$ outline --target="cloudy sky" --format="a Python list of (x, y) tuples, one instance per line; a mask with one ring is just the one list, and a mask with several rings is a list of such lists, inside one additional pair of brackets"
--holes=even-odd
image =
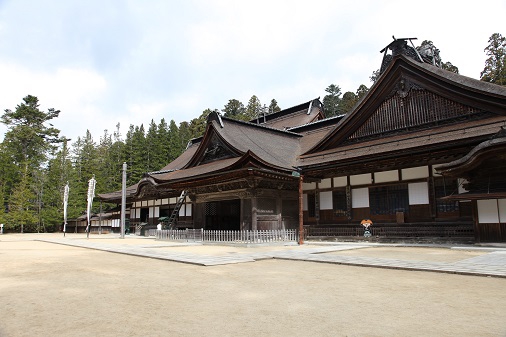
[[(0, 0), (0, 110), (14, 109), (27, 94), (38, 96), (43, 111), (51, 107), (62, 111), (54, 123), (65, 136), (74, 140), (89, 130), (97, 141), (106, 128), (112, 133), (119, 122), (124, 137), (130, 124), (147, 126), (152, 119), (157, 123), (163, 118), (179, 123), (197, 117), (207, 108), (222, 109), (229, 99), (238, 99), (245, 104), (254, 93), (265, 105), (274, 97), (282, 109), (325, 95), (325, 88), (332, 83), (339, 85), (344, 91), (355, 91), (361, 83), (370, 86), (369, 75), (379, 67), (382, 57), (379, 51), (395, 37), (418, 37), (418, 43), (431, 39), (440, 50), (443, 61), (451, 61), (466, 76), (478, 79), (486, 58), (483, 51), (491, 34), (498, 32), (506, 36), (505, 1), (376, 1), (222, 0), (134, 0), (130, 1), (116, 0)], [(7, 129), (0, 124), (0, 140)]]

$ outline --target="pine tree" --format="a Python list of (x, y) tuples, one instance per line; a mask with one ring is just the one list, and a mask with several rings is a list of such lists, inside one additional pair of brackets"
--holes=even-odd
[(160, 150), (158, 143), (158, 129), (156, 124), (152, 118), (145, 138), (145, 143), (146, 161), (145, 166), (146, 172), (156, 171), (156, 170), (160, 169), (159, 164), (156, 157), (156, 152)]
[(189, 130), (191, 135), (191, 138), (196, 138), (201, 136), (204, 134), (207, 124), (207, 118), (210, 113), (214, 111), (210, 109), (207, 109), (203, 111), (201, 115), (197, 118), (192, 119), (189, 126)]
[(342, 115), (346, 114), (351, 111), (351, 110), (358, 100), (358, 96), (354, 93), (350, 91), (345, 93), (344, 92), (343, 96), (340, 101), (338, 106), (337, 113), (338, 115)]
[[(64, 188), (67, 183), (74, 188), (76, 179), (74, 168), (72, 167), (71, 155), (67, 140), (65, 141), (60, 149), (56, 154), (54, 158), (49, 161), (47, 169), (43, 195), (42, 200), (43, 204), (42, 213), (42, 221), (47, 231), (54, 231), (60, 229), (63, 219), (63, 200)], [(76, 191), (72, 188), (69, 195), (69, 202), (67, 215), (68, 219), (75, 218), (80, 215), (75, 206), (71, 201), (77, 199), (71, 197)]]
[(187, 122), (181, 122), (179, 126), (179, 131), (181, 146), (182, 150), (184, 151), (189, 142), (192, 138), (191, 133), (189, 127), (189, 123)]
[(494, 83), (500, 85), (506, 85), (506, 37), (504, 37), (498, 33), (493, 33), (488, 40), (489, 44), (484, 50), (488, 57), (485, 62), (485, 66), (484, 70), (480, 74), (480, 79), (487, 82)]
[[(55, 146), (62, 141), (59, 137), (59, 130), (54, 127), (48, 122), (59, 116), (60, 110), (50, 109), (46, 113), (39, 109), (38, 97), (29, 95), (24, 98), (22, 103), (16, 107), (15, 112), (7, 109), (1, 117), (1, 122), (7, 126), (8, 130), (4, 138), (4, 142), (11, 148), (11, 152), (15, 164), (29, 174), (33, 169), (38, 170), (40, 166), (46, 159), (48, 154), (55, 149)], [(50, 126), (45, 125), (47, 122)]]
[(172, 161), (178, 157), (182, 152), (183, 148), (182, 147), (181, 141), (179, 133), (179, 129), (176, 124), (174, 120), (170, 120), (169, 131), (169, 144), (168, 163)]
[(163, 117), (158, 125), (157, 140), (156, 166), (156, 170), (160, 170), (169, 163), (170, 141), (170, 136), (167, 124)]
[(16, 185), (9, 200), (9, 212), (7, 216), (7, 223), (5, 227), (7, 229), (19, 229), (21, 233), (28, 231), (33, 231), (36, 229), (37, 219), (34, 203), (35, 197), (30, 187), (30, 178), (27, 172), (23, 172), (21, 179)]
[[(82, 215), (86, 210), (88, 182), (94, 175), (98, 177), (98, 170), (99, 164), (97, 147), (89, 130), (88, 129), (84, 138), (78, 137), (77, 141), (74, 145), (73, 161), (76, 168), (76, 177), (70, 186), (73, 192), (69, 198), (69, 205), (71, 202), (72, 197), (72, 205), (76, 208), (72, 211)], [(100, 184), (98, 184), (96, 189), (100, 188)]]
[(8, 203), (8, 196), (10, 196), (13, 188), (16, 182), (20, 180), (20, 172), (18, 168), (14, 163), (12, 158), (11, 149), (3, 141), (0, 145), (0, 223), (6, 223), (6, 210)]
[(240, 119), (240, 117), (244, 115), (246, 111), (246, 109), (243, 104), (243, 103), (238, 100), (234, 99), (230, 99), (228, 103), (224, 106), (224, 109), (222, 109), (222, 113), (223, 111), (225, 117), (236, 119)]
[(263, 110), (262, 111), (262, 106), (260, 101), (256, 95), (253, 95), (248, 102), (247, 106), (246, 107), (246, 111), (243, 117), (239, 117), (238, 119), (249, 121), (255, 119), (260, 115)]
[[(8, 130), (2, 144), (2, 154), (0, 160), (0, 169), (2, 173), (1, 193), (2, 199), (8, 198), (6, 202), (10, 214), (2, 214), (8, 221), (7, 227), (21, 225), (21, 231), (28, 230), (35, 230), (41, 223), (42, 196), (45, 174), (42, 166), (56, 148), (58, 143), (62, 142), (59, 136), (59, 130), (53, 127), (50, 121), (59, 116), (60, 111), (51, 108), (46, 112), (40, 110), (38, 98), (34, 96), (29, 95), (24, 98), (22, 103), (18, 105), (14, 111), (7, 109), (1, 117), (1, 122), (6, 125)], [(12, 171), (14, 167), (16, 174)], [(9, 194), (4, 193), (9, 190)]]
[(270, 114), (275, 113), (281, 111), (281, 109), (278, 105), (277, 101), (274, 99), (272, 99), (268, 108), (268, 113)]
[(325, 90), (328, 94), (323, 98), (323, 102), (326, 117), (330, 117), (334, 116), (338, 114), (338, 109), (341, 99), (341, 91), (340, 87), (334, 84), (330, 84)]
[(131, 141), (132, 142), (131, 146), (132, 150), (131, 155), (131, 165), (129, 168), (129, 175), (133, 181), (138, 182), (142, 178), (143, 174), (149, 171), (147, 165), (146, 141), (145, 134), (145, 130), (143, 124), (139, 127), (135, 127), (134, 130)]

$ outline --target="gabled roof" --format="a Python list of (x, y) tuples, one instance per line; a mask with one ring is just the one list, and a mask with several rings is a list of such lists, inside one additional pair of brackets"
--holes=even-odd
[[(420, 63), (404, 56), (398, 56), (391, 62), (389, 66), (367, 93), (343, 119), (314, 146), (304, 154), (309, 154), (327, 150), (337, 147), (354, 137), (354, 133), (365, 125), (383, 104), (389, 104), (388, 99), (394, 95), (402, 97), (408, 96), (412, 88), (423, 89), (438, 99), (457, 102), (462, 105), (463, 109), (467, 106), (477, 113), (481, 111), (502, 115), (506, 115), (506, 88), (493, 84), (480, 81), (447, 71), (425, 63)], [(374, 124), (389, 122), (381, 120), (381, 116), (377, 116), (377, 120)], [(393, 125), (400, 121), (391, 121)], [(392, 110), (390, 106), (384, 110)], [(388, 126), (382, 126), (384, 130)]]
[(192, 150), (191, 156), (179, 170), (150, 176), (157, 182), (188, 178), (232, 168), (233, 164), (243, 161), (247, 157), (254, 157), (266, 167), (270, 167), (274, 170), (292, 170), (299, 152), (299, 141), (302, 136), (292, 132), (279, 130), (256, 124), (221, 117), (216, 111), (209, 115), (206, 131), (197, 148)]

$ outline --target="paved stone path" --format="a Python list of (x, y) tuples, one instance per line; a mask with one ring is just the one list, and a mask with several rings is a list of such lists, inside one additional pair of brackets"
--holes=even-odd
[[(257, 252), (219, 255), (199, 254), (159, 249), (162, 248), (188, 246), (192, 245), (203, 246), (198, 243), (189, 243), (185, 244), (159, 241), (155, 244), (143, 245), (141, 240), (138, 244), (123, 244), (120, 239), (113, 243), (96, 240), (56, 238), (38, 239), (39, 241), (131, 255), (206, 266), (252, 262), (265, 259), (280, 259), (337, 264), (370, 267), (463, 274), (468, 275), (501, 277), (506, 278), (506, 248), (458, 247), (443, 247), (454, 249), (477, 250), (484, 252), (482, 255), (454, 262), (409, 261), (397, 259), (361, 256), (348, 256), (331, 254), (327, 253), (345, 250), (368, 248), (375, 246), (407, 246), (405, 245), (394, 245), (358, 243), (336, 243), (321, 245), (314, 243), (305, 245), (289, 250), (268, 250)], [(430, 246), (436, 248), (442, 246)]]

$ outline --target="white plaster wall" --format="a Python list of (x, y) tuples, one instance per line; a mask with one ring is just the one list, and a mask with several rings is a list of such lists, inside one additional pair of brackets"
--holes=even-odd
[(333, 178), (334, 182), (334, 187), (343, 187), (347, 186), (347, 176), (343, 176), (345, 177), (337, 177)]
[(318, 184), (319, 189), (324, 189), (333, 187), (332, 186), (332, 182), (331, 178), (327, 178), (329, 179), (321, 179), (323, 180), (319, 183)]
[(501, 223), (505, 223), (506, 221), (506, 199), (499, 199), (498, 202), (499, 207), (500, 221)]
[(368, 188), (355, 188), (357, 189), (352, 189), (352, 208), (360, 208), (369, 207), (369, 192)]
[(303, 190), (312, 190), (316, 189), (316, 183), (305, 183), (301, 184), (303, 185)]
[(496, 199), (489, 199), (485, 200), (477, 200), (478, 216), (478, 223), (499, 223), (499, 215), (497, 206), (498, 204)]
[(398, 170), (390, 170), (392, 171), (388, 171), (376, 172), (374, 174), (374, 182), (377, 183), (399, 181), (399, 174)]
[(333, 209), (332, 196), (332, 191), (324, 191), (326, 192), (321, 192), (319, 193), (320, 197), (320, 209), (322, 210), (326, 210)]
[(416, 167), (404, 169), (401, 170), (402, 174), (402, 179), (405, 180), (409, 180), (416, 179), (425, 178), (429, 177), (429, 170), (428, 166), (423, 166), (421, 167)]
[(429, 196), (428, 183), (426, 182), (420, 182), (418, 183), (409, 183), (408, 185), (409, 205), (429, 204)]
[(367, 174), (354, 175), (350, 176), (350, 185), (354, 186), (357, 185), (364, 185), (371, 184), (372, 182), (372, 175), (369, 173), (365, 173)]

